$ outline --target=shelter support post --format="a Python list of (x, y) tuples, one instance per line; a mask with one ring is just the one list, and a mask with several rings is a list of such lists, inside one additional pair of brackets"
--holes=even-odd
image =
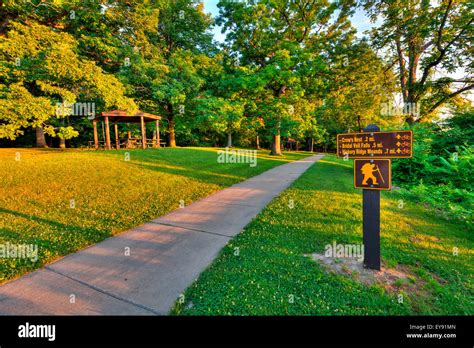
[(147, 145), (146, 134), (146, 129), (145, 125), (144, 118), (142, 115), (140, 118), (141, 127), (142, 141), (142, 148), (145, 149), (146, 149)]
[(106, 142), (106, 146), (107, 150), (111, 150), (111, 144), (110, 133), (109, 120), (108, 116), (105, 116), (104, 118), (105, 124)]
[(93, 121), (93, 126), (94, 142), (94, 146), (96, 150), (99, 148), (99, 142), (98, 138), (97, 123), (98, 122), (95, 118)]
[(116, 148), (117, 150), (120, 149), (119, 137), (118, 130), (118, 124), (116, 123), (114, 124), (115, 138)]
[(157, 120), (156, 123), (156, 147), (160, 147), (160, 139), (159, 124), (159, 120)]

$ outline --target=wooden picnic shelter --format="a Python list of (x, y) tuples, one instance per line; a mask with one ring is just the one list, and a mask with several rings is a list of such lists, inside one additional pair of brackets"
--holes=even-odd
[[(109, 150), (111, 149), (110, 125), (111, 122), (114, 126), (115, 136), (115, 145), (116, 149), (119, 149), (121, 145), (118, 132), (118, 123), (140, 123), (141, 135), (141, 145), (143, 149), (147, 148), (146, 131), (145, 124), (149, 122), (155, 122), (156, 128), (156, 138), (154, 135), (153, 140), (157, 140), (151, 144), (155, 147), (160, 147), (160, 143), (159, 122), (162, 117), (141, 111), (131, 114), (127, 114), (127, 112), (122, 110), (115, 110), (113, 111), (103, 112), (98, 116), (93, 119), (94, 143), (95, 149), (99, 149), (99, 140), (97, 128), (97, 124), (99, 121), (103, 121), (105, 125), (105, 148)], [(130, 140), (130, 131), (128, 137)]]

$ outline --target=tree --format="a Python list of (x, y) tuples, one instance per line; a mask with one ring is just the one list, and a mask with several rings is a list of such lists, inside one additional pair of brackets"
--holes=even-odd
[[(31, 126), (35, 128), (40, 126), (48, 119), (54, 115), (54, 108), (51, 104), (49, 99), (44, 97), (35, 97), (20, 83), (15, 83), (8, 85), (0, 84), (0, 138), (6, 138), (14, 141), (18, 136), (23, 134), (23, 129)], [(42, 139), (39, 139), (40, 145)]]
[(247, 76), (245, 69), (234, 65), (224, 51), (215, 56), (208, 58), (208, 63), (201, 69), (200, 73), (204, 80), (205, 84), (202, 89), (203, 91), (194, 101), (191, 106), (195, 115), (197, 129), (201, 132), (205, 132), (210, 129), (215, 132), (220, 136), (225, 135), (227, 139), (226, 143), (228, 148), (233, 146), (233, 136), (240, 131), (244, 123), (247, 100), (245, 92), (245, 84)]
[(369, 124), (375, 123), (382, 127), (387, 127), (400, 122), (395, 116), (381, 113), (383, 106), (389, 104), (395, 90), (395, 80), (390, 68), (370, 47), (365, 40), (355, 40), (344, 47), (340, 47), (329, 55), (330, 66), (328, 72), (332, 77), (328, 81), (319, 96), (323, 102), (318, 105), (316, 112), (319, 122), (324, 124), (329, 133), (334, 136), (338, 133), (346, 132), (350, 129), (360, 131)]
[[(407, 122), (411, 123), (430, 119), (438, 109), (463, 93), (474, 88), (474, 79), (472, 75), (473, 61), (473, 50), (472, 46), (473, 20), (469, 2), (461, 0), (441, 0), (436, 2), (427, 0), (363, 0), (361, 3), (372, 20), (382, 17), (384, 21), (381, 26), (372, 30), (371, 36), (375, 47), (387, 49), (392, 65), (397, 67), (400, 88), (405, 105), (419, 105), (420, 112), (418, 116), (412, 112), (406, 117)], [(451, 74), (456, 71), (466, 71), (467, 76), (463, 78), (457, 78), (446, 76), (439, 76), (444, 72)]]
[(280, 138), (282, 133), (295, 126), (305, 115), (300, 112), (311, 113), (305, 105), (309, 95), (314, 89), (306, 88), (324, 67), (324, 61), (320, 56), (323, 50), (323, 44), (330, 46), (337, 43), (350, 29), (347, 19), (347, 9), (339, 8), (337, 4), (328, 1), (308, 2), (276, 0), (265, 0), (249, 3), (226, 1), (219, 1), (220, 15), (216, 22), (222, 25), (227, 34), (226, 41), (230, 51), (241, 65), (248, 66), (251, 71), (247, 86), (252, 92), (252, 99), (256, 104), (258, 112), (257, 117), (263, 118), (272, 138), (272, 155), (281, 155)]
[(231, 100), (221, 97), (215, 96), (209, 93), (197, 99), (193, 104), (195, 119), (196, 129), (203, 133), (211, 131), (219, 135), (225, 134), (227, 137), (227, 147), (233, 147), (232, 136), (233, 134), (239, 131), (243, 121), (244, 103), (242, 100)]
[[(207, 54), (213, 50), (212, 41), (212, 36), (208, 31), (212, 22), (210, 17), (204, 13), (202, 4), (198, 4), (191, 0), (178, 0), (176, 1), (166, 1), (146, 2), (130, 10), (133, 13), (128, 16), (131, 30), (122, 32), (123, 43), (130, 47), (137, 47), (130, 54), (131, 65), (126, 69), (122, 67), (121, 72), (122, 80), (129, 86), (131, 95), (135, 96), (140, 105), (157, 113), (164, 114), (168, 130), (169, 146), (176, 147), (175, 124), (190, 113), (189, 103), (200, 93), (205, 82), (199, 72), (208, 64)], [(154, 14), (153, 9), (157, 9), (157, 14), (154, 19), (146, 20)], [(140, 29), (145, 22), (145, 29)], [(154, 23), (154, 27), (150, 27), (150, 23)]]
[[(93, 61), (85, 59), (78, 53), (77, 42), (74, 37), (53, 27), (52, 22), (47, 26), (38, 23), (37, 18), (49, 22), (34, 11), (27, 17), (17, 16), (15, 20), (9, 20), (0, 37), (0, 85), (5, 89), (14, 88), (15, 93), (2, 93), (2, 103), (4, 108), (10, 110), (7, 125), (9, 138), (13, 139), (22, 132), (20, 128), (31, 126), (36, 127), (37, 146), (46, 146), (43, 131), (52, 136), (57, 136), (61, 139), (69, 139), (77, 134), (69, 127), (63, 127), (55, 121), (55, 117), (65, 117), (55, 112), (54, 106), (60, 104), (72, 104), (81, 99), (97, 104), (98, 108), (108, 108), (115, 107), (133, 111), (136, 107), (132, 99), (124, 97), (125, 90), (121, 83), (113, 76), (105, 73)], [(15, 106), (22, 100), (28, 100), (33, 104), (38, 101), (37, 114), (30, 115), (27, 109), (22, 109)], [(65, 14), (60, 10), (60, 15), (54, 22), (57, 26), (62, 27), (60, 17)], [(11, 110), (17, 110), (16, 116), (12, 114)], [(50, 15), (55, 11), (51, 10), (46, 14)], [(10, 6), (7, 10), (15, 13)], [(24, 7), (20, 7), (15, 10), (20, 11)], [(49, 99), (49, 106), (44, 102)], [(42, 112), (38, 108), (42, 106)]]

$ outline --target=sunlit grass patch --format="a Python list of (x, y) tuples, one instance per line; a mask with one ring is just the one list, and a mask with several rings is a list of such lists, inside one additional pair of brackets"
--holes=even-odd
[(159, 149), (106, 151), (92, 151), (41, 149), (0, 149), (0, 191), (0, 244), (36, 244), (40, 255), (37, 261), (15, 258), (0, 258), (0, 281), (11, 279), (41, 266), (59, 257), (75, 251), (145, 222), (179, 207), (180, 203), (188, 204), (219, 190), (281, 164), (308, 156), (310, 153), (287, 153), (281, 159), (268, 156), (268, 150), (259, 151), (257, 166), (252, 167), (245, 163), (217, 163), (217, 148), (167, 148)]
[(352, 161), (343, 161), (331, 156), (327, 156), (313, 166), (275, 200), (235, 238), (231, 240), (214, 262), (185, 293), (185, 304), (177, 304), (171, 313), (185, 315), (395, 315), (418, 314), (472, 315), (474, 311), (472, 274), (473, 270), (474, 237), (472, 229), (462, 222), (448, 221), (414, 202), (403, 200), (397, 191), (381, 193), (381, 248), (383, 267), (404, 270), (410, 279), (394, 284), (363, 284), (350, 274), (333, 274), (305, 255), (324, 252), (325, 245), (335, 241), (341, 244), (362, 244), (362, 191), (353, 188), (353, 176)]

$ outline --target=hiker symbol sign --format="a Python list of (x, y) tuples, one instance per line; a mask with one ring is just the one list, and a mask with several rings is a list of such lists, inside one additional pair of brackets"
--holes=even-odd
[(357, 188), (380, 190), (390, 190), (391, 186), (391, 161), (388, 159), (380, 159), (368, 160), (354, 159), (354, 187)]

